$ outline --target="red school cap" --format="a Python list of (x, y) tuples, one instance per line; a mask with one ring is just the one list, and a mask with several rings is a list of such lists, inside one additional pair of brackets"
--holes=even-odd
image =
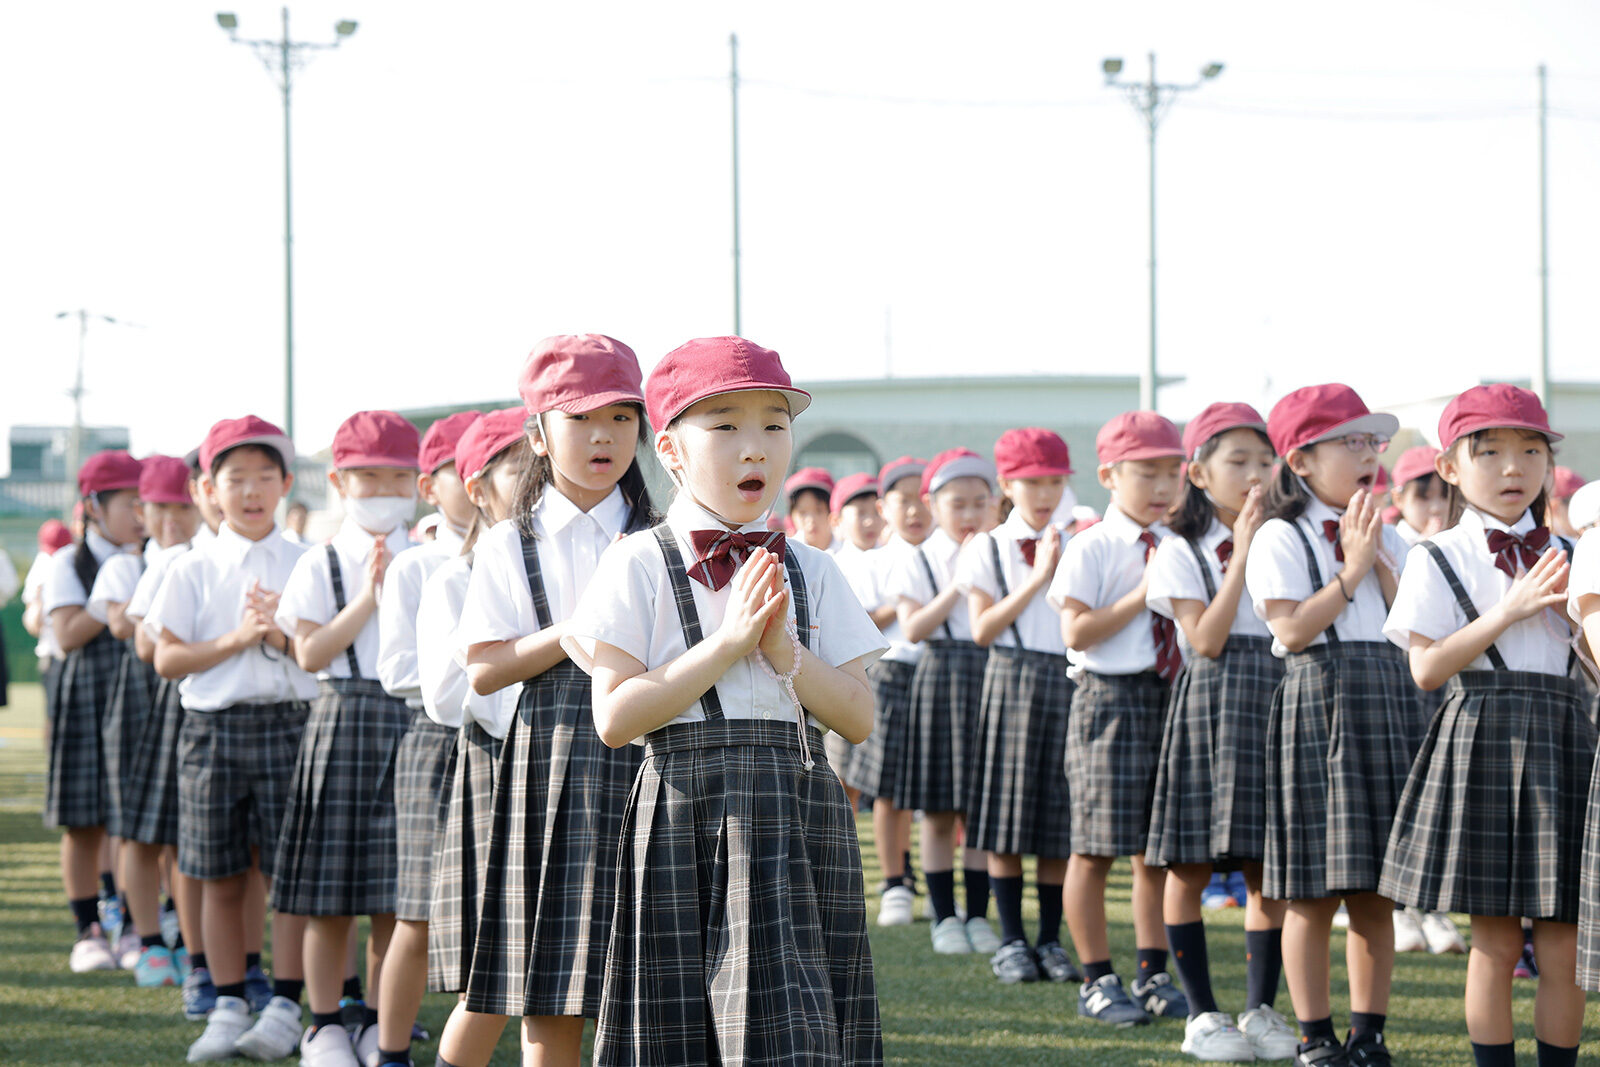
[(1399, 428), (1398, 418), (1390, 414), (1372, 412), (1352, 388), (1337, 382), (1297, 389), (1280, 399), (1270, 412), (1267, 421), (1268, 435), (1278, 456), (1286, 456), (1289, 451), (1327, 439), (1353, 433), (1368, 433), (1391, 437)]
[(890, 490), (895, 483), (904, 478), (914, 477), (920, 480), (928, 464), (926, 460), (910, 456), (903, 456), (891, 460), (882, 467), (877, 479), (881, 493)]
[(1392, 474), (1395, 486), (1399, 488), (1412, 481), (1436, 472), (1436, 459), (1441, 454), (1439, 449), (1424, 444), (1408, 449), (1400, 455), (1394, 464)]
[(922, 475), (921, 488), (924, 495), (934, 493), (953, 480), (963, 477), (978, 477), (987, 482), (991, 489), (995, 488), (995, 468), (989, 460), (968, 449), (954, 448), (939, 452), (928, 464)]
[(875, 500), (878, 499), (880, 486), (877, 478), (868, 472), (850, 474), (839, 481), (832, 491), (830, 502), (830, 513), (836, 517), (845, 505), (860, 497), (869, 496)]
[(527, 357), (518, 379), (518, 391), (529, 415), (555, 410), (570, 414), (589, 412), (617, 403), (642, 403), (641, 372), (635, 353), (624, 343), (603, 334), (553, 335), (539, 341)]
[(73, 537), (69, 528), (58, 519), (51, 518), (42, 523), (37, 534), (37, 543), (40, 551), (51, 555), (72, 542)]
[(182, 458), (163, 455), (150, 455), (143, 460), (141, 474), (138, 486), (139, 496), (142, 502), (158, 504), (194, 504), (188, 489), (190, 467)]
[(1585, 479), (1570, 468), (1558, 466), (1553, 470), (1553, 486), (1551, 495), (1554, 499), (1561, 500), (1569, 499), (1581, 488), (1586, 484)]
[(811, 402), (810, 394), (795, 387), (777, 352), (736, 336), (692, 339), (665, 355), (654, 367), (645, 385), (646, 402), (650, 422), (655, 429), (662, 430), (692, 405), (707, 398), (726, 393), (748, 391), (777, 391), (784, 395), (788, 403), (791, 419), (803, 412)]
[(334, 469), (338, 470), (371, 467), (402, 468), (418, 469), (420, 444), (418, 431), (413, 424), (395, 412), (382, 410), (360, 411), (346, 419), (335, 433), (331, 449)]
[(528, 414), (526, 407), (519, 406), (490, 411), (473, 422), (461, 435), (455, 449), (454, 458), (458, 477), (464, 482), (479, 475), (490, 460), (523, 438)]
[(210, 471), (217, 458), (228, 450), (245, 445), (259, 445), (277, 452), (286, 468), (293, 471), (295, 460), (295, 451), (292, 443), (280, 428), (256, 416), (247, 415), (237, 419), (222, 420), (213, 425), (199, 448), (199, 461), (202, 471)]
[(1105, 466), (1125, 461), (1183, 457), (1185, 453), (1182, 438), (1175, 424), (1154, 411), (1129, 411), (1114, 417), (1099, 430), (1096, 437), (1096, 451), (1099, 464)]
[(791, 500), (796, 493), (806, 489), (819, 491), (825, 498), (830, 497), (835, 487), (835, 481), (826, 469), (819, 467), (806, 467), (798, 470), (785, 481), (783, 488), (783, 494), (786, 500)]
[(456, 446), (464, 431), (483, 415), (478, 410), (470, 410), (451, 414), (434, 421), (421, 438), (418, 460), (419, 470), (423, 473), (432, 474), (447, 464), (454, 462)]
[(1550, 428), (1547, 414), (1537, 395), (1529, 390), (1505, 383), (1474, 386), (1455, 397), (1441, 413), (1438, 429), (1441, 448), (1448, 449), (1463, 437), (1485, 429), (1502, 428), (1526, 430), (1540, 433), (1553, 443), (1562, 439), (1562, 435), (1554, 433)]
[(97, 493), (125, 489), (138, 489), (143, 465), (127, 452), (120, 450), (107, 450), (95, 454), (82, 464), (78, 473), (79, 496), (85, 497)]
[(1218, 402), (1209, 405), (1188, 422), (1184, 428), (1181, 441), (1185, 457), (1189, 460), (1194, 460), (1200, 448), (1213, 438), (1234, 429), (1247, 428), (1266, 431), (1266, 421), (1253, 406), (1240, 402)]
[(1059, 435), (1048, 429), (1033, 427), (1008, 430), (997, 441), (994, 448), (994, 462), (999, 477), (1009, 479), (1067, 476), (1073, 474), (1068, 447)]

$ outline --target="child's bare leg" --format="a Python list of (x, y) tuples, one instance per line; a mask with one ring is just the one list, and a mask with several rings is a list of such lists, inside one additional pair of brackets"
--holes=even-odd
[(304, 939), (304, 965), (306, 989), (312, 1012), (325, 1015), (338, 1012), (348, 958), (348, 936), (355, 919), (349, 916), (314, 916), (307, 918)]
[(125, 896), (135, 929), (142, 935), (152, 935), (160, 932), (160, 860), (163, 846), (127, 841), (121, 850), (120, 886)]
[(1571, 924), (1535, 920), (1533, 928), (1535, 951), (1540, 973), (1535, 1003), (1535, 1033), (1540, 1042), (1569, 1049), (1580, 1044), (1586, 993), (1575, 984), (1576, 926)]
[(397, 921), (384, 958), (381, 991), (377, 998), (379, 1018), (379, 1048), (386, 1050), (398, 1050), (409, 1046), (412, 1029), (426, 991), (427, 979), (427, 936), (428, 926), (426, 921)]
[(1330, 953), (1329, 940), (1333, 917), (1341, 903), (1338, 897), (1290, 901), (1287, 905), (1282, 940), (1285, 977), (1296, 1016), (1304, 1020), (1319, 1020), (1331, 1016), (1330, 983)]
[(1241, 865), (1247, 886), (1247, 897), (1245, 927), (1246, 931), (1262, 931), (1282, 928), (1287, 906), (1286, 902), (1267, 899), (1262, 894), (1262, 864), (1258, 862), (1248, 862)]
[(184, 943), (191, 957), (205, 953), (205, 945), (201, 917), (201, 882), (182, 873), (176, 861), (175, 848), (166, 846), (172, 857), (168, 874), (171, 894), (178, 914), (180, 930)]
[(522, 1029), (523, 1067), (576, 1067), (580, 1063), (584, 1019), (580, 1016), (542, 1016), (524, 1018)]
[(370, 934), (367, 944), (367, 1001), (374, 1006), (380, 1003), (382, 984), (383, 961), (388, 949), (395, 927), (395, 919), (393, 913), (370, 915)]
[(458, 1002), (447, 1021), (440, 1039), (438, 1054), (448, 1062), (459, 1067), (486, 1067), (493, 1054), (508, 1020), (505, 1016), (468, 1012), (462, 1002)]
[(1086, 963), (1107, 961), (1110, 957), (1104, 898), (1108, 873), (1113, 862), (1112, 858), (1074, 854), (1069, 858), (1064, 889), (1064, 907), (1067, 923), (1079, 960)]
[(251, 870), (226, 878), (201, 881), (201, 922), (209, 970), (216, 985), (221, 986), (244, 982), (247, 938), (246, 909), (247, 884), (253, 877)]
[(1201, 894), (1211, 878), (1213, 869), (1212, 864), (1174, 864), (1169, 868), (1163, 896), (1163, 916), (1166, 924), (1179, 925), (1202, 921)]
[[(261, 953), (264, 944), (267, 909), (267, 881), (260, 871), (257, 860), (253, 859), (246, 886), (246, 894), (244, 899), (245, 951), (252, 953)], [(256, 856), (254, 848), (251, 855)]]
[(905, 873), (904, 858), (899, 812), (887, 798), (876, 798), (873, 805), (873, 826), (880, 867), (885, 878), (903, 877)]
[(1163, 905), (1166, 876), (1165, 868), (1146, 865), (1142, 856), (1135, 855), (1132, 859), (1132, 905), (1136, 946), (1141, 949), (1154, 949), (1165, 951), (1168, 945), (1163, 918)]
[(1351, 1011), (1385, 1015), (1388, 1008), (1394, 959), (1394, 902), (1372, 892), (1349, 895), (1345, 900), (1350, 919), (1347, 953)]
[(1504, 1045), (1514, 1041), (1512, 1002), (1513, 971), (1521, 956), (1523, 945), (1521, 922), (1515, 918), (1474, 916), (1471, 920), (1471, 944), (1468, 958), (1464, 1003), (1467, 1032), (1471, 1042), (1483, 1045)]

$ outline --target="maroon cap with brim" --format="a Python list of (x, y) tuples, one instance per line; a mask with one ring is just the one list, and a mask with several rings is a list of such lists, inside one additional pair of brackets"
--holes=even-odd
[(538, 342), (527, 358), (518, 379), (518, 388), (528, 414), (537, 414), (550, 411), (578, 414), (621, 403), (643, 403), (640, 366), (633, 350), (618, 340), (602, 334), (554, 335)]
[(1524, 430), (1540, 433), (1553, 443), (1562, 440), (1562, 435), (1555, 433), (1550, 429), (1548, 416), (1537, 395), (1529, 390), (1505, 383), (1474, 386), (1455, 397), (1442, 412), (1438, 426), (1441, 448), (1449, 449), (1461, 438), (1482, 430), (1501, 428)]
[(518, 406), (490, 411), (475, 421), (462, 433), (454, 455), (458, 477), (464, 482), (479, 475), (490, 460), (523, 438), (528, 415), (527, 408)]
[(419, 468), (423, 473), (432, 474), (442, 467), (454, 462), (456, 446), (464, 431), (483, 414), (478, 410), (470, 410), (451, 414), (434, 421), (421, 438), (418, 459)]
[(164, 455), (151, 455), (142, 460), (142, 469), (138, 487), (140, 500), (144, 503), (193, 505), (193, 501), (188, 489), (190, 467), (183, 459)]
[(1182, 445), (1185, 457), (1192, 461), (1202, 446), (1215, 437), (1235, 429), (1247, 428), (1266, 432), (1267, 422), (1253, 406), (1240, 402), (1218, 402), (1207, 406), (1185, 425), (1182, 436)]
[(994, 461), (998, 477), (1008, 479), (1040, 478), (1072, 475), (1069, 448), (1063, 439), (1054, 432), (1044, 428), (1028, 427), (1009, 430), (1000, 437), (994, 448)]
[(798, 470), (785, 481), (783, 488), (784, 499), (792, 499), (795, 494), (806, 489), (816, 490), (826, 498), (830, 497), (835, 485), (834, 479), (826, 469), (819, 467), (806, 467)]
[(1118, 415), (1102, 426), (1096, 437), (1096, 452), (1099, 465), (1106, 466), (1119, 462), (1183, 457), (1185, 453), (1182, 438), (1175, 424), (1154, 411), (1130, 411)]
[(335, 433), (331, 450), (334, 470), (362, 468), (418, 468), (420, 441), (416, 426), (393, 411), (373, 410), (358, 412), (346, 419)]
[(811, 404), (811, 394), (794, 387), (776, 352), (734, 335), (690, 340), (667, 354), (654, 367), (645, 385), (646, 408), (654, 429), (662, 430), (695, 403), (716, 395), (748, 391), (777, 391), (786, 397), (791, 418), (800, 414)]
[(1553, 486), (1551, 495), (1557, 500), (1570, 499), (1576, 492), (1580, 488), (1587, 484), (1585, 479), (1570, 468), (1558, 466), (1553, 470)]
[(37, 542), (39, 550), (47, 554), (53, 554), (72, 542), (73, 536), (69, 528), (59, 520), (51, 518), (41, 524), (37, 534)]
[(1353, 389), (1344, 384), (1330, 383), (1295, 390), (1278, 401), (1269, 414), (1266, 427), (1274, 448), (1279, 456), (1286, 456), (1289, 451), (1335, 437), (1356, 433), (1369, 433), (1391, 438), (1399, 427), (1398, 419), (1390, 414), (1372, 412)]
[(138, 488), (143, 466), (127, 452), (120, 450), (108, 450), (97, 453), (84, 462), (78, 472), (79, 495), (85, 497), (97, 493)]
[(924, 494), (934, 493), (953, 480), (964, 477), (977, 477), (983, 479), (993, 489), (996, 484), (995, 466), (986, 458), (968, 449), (955, 448), (940, 452), (929, 463), (922, 476), (921, 487)]
[(843, 507), (856, 498), (867, 496), (875, 500), (879, 497), (879, 481), (870, 473), (856, 473), (847, 476), (836, 483), (830, 498), (830, 514), (837, 516), (841, 512)]
[(1392, 475), (1396, 488), (1402, 487), (1412, 481), (1424, 476), (1436, 473), (1436, 460), (1441, 453), (1439, 449), (1424, 444), (1408, 449), (1399, 456), (1393, 467)]
[(199, 464), (202, 470), (210, 471), (218, 457), (228, 450), (245, 445), (255, 445), (268, 448), (278, 453), (286, 469), (293, 470), (295, 462), (295, 452), (293, 444), (280, 428), (256, 416), (249, 415), (236, 419), (222, 420), (213, 425), (199, 449)]

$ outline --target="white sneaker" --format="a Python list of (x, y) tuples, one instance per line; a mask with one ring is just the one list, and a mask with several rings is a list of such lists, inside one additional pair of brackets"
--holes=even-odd
[(1262, 1060), (1286, 1060), (1294, 1058), (1299, 1048), (1299, 1036), (1283, 1016), (1267, 1005), (1260, 1005), (1238, 1015), (1237, 1027), (1249, 1041), (1256, 1058)]
[(1187, 1020), (1181, 1051), (1203, 1061), (1234, 1062), (1246, 1062), (1255, 1060), (1253, 1048), (1249, 1040), (1234, 1025), (1226, 1014), (1219, 1012), (1206, 1012)]
[(124, 926), (124, 931), (118, 938), (113, 952), (119, 969), (133, 971), (137, 965), (143, 948), (141, 938), (128, 927)]
[(360, 1063), (355, 1054), (349, 1033), (343, 1026), (335, 1024), (324, 1026), (314, 1031), (308, 1027), (299, 1044), (301, 1064), (305, 1067), (360, 1067)]
[(302, 1037), (302, 1012), (299, 1004), (281, 996), (274, 996), (258, 1016), (253, 1026), (236, 1041), (236, 1051), (251, 1060), (268, 1061), (283, 1059), (294, 1053)]
[(250, 1029), (252, 1020), (248, 1003), (241, 998), (224, 996), (218, 998), (216, 1005), (208, 1016), (204, 1031), (188, 1049), (187, 1059), (190, 1063), (229, 1059), (236, 1055), (236, 1044), (239, 1038)]
[(379, 1067), (381, 1060), (378, 1028), (376, 1024), (367, 1026), (360, 1030), (352, 1045), (357, 1059), (364, 1067)]
[(1393, 914), (1395, 953), (1419, 952), (1428, 950), (1428, 943), (1414, 908), (1396, 909)]
[(958, 916), (950, 916), (934, 924), (931, 933), (933, 949), (938, 954), (972, 954), (973, 947), (968, 937), (967, 926)]
[(91, 924), (87, 931), (73, 944), (69, 958), (70, 970), (74, 973), (86, 973), (94, 971), (117, 969), (117, 961), (99, 924)]
[(1336, 911), (1332, 921), (1332, 926), (1336, 928), (1347, 929), (1349, 926), (1349, 916), (1347, 908), (1342, 902)]
[(913, 922), (914, 893), (908, 888), (902, 885), (888, 888), (881, 894), (879, 915), (877, 921), (879, 926), (893, 926), (908, 925)]
[(965, 929), (972, 951), (990, 957), (1000, 949), (1001, 941), (985, 917), (974, 917), (965, 920)]
[(1452, 920), (1444, 912), (1430, 912), (1424, 914), (1420, 923), (1429, 951), (1433, 954), (1464, 954), (1468, 950), (1465, 942)]

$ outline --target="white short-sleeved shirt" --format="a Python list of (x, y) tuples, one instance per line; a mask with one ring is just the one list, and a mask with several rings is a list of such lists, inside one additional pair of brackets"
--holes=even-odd
[[(1468, 621), (1440, 568), (1421, 545), (1412, 548), (1385, 626), (1385, 635), (1403, 650), (1409, 648), (1412, 633), (1438, 642), (1468, 625)], [(1431, 537), (1457, 575), (1480, 616), (1502, 601), (1513, 580), (1497, 568), (1487, 545), (1487, 531), (1498, 530), (1523, 535), (1536, 525), (1529, 511), (1512, 528), (1469, 507), (1455, 526)], [(1513, 623), (1493, 643), (1509, 669), (1565, 676), (1570, 650), (1570, 634), (1563, 617), (1548, 608), (1539, 615)], [(1467, 669), (1488, 670), (1494, 668), (1486, 654), (1479, 654)]]
[(217, 531), (213, 531), (211, 527), (202, 522), (197, 528), (195, 535), (191, 540), (191, 547), (198, 548), (210, 543), (216, 539), (218, 535)]
[[(886, 578), (885, 591), (897, 600), (906, 599), (919, 606), (925, 606), (945, 590), (956, 584), (956, 566), (962, 546), (941, 528), (937, 528), (918, 546), (912, 547), (896, 560), (894, 568)], [(934, 630), (934, 638), (944, 638), (946, 628), (951, 639), (971, 642), (972, 636), (968, 607), (965, 597), (957, 599), (945, 621), (945, 626)], [(933, 573), (934, 583), (929, 584), (928, 569)], [(918, 549), (929, 565), (925, 569)]]
[[(281, 594), (276, 620), (285, 634), (296, 635), (301, 619), (321, 626), (331, 622), (337, 612), (326, 548), (316, 546), (304, 550)], [(330, 542), (338, 556), (346, 605), (356, 599), (365, 584), (367, 564), (377, 540), (347, 516)], [(379, 630), (378, 612), (374, 612), (359, 632), (353, 644), (361, 677), (371, 679), (378, 678)], [(406, 527), (402, 524), (384, 536), (391, 557), (385, 571), (386, 583), (388, 567), (393, 567), (411, 546)], [(317, 676), (321, 679), (350, 678), (349, 658), (342, 649)], [(384, 599), (384, 588), (379, 589), (379, 602)]]
[[(1335, 578), (1345, 565), (1336, 559), (1336, 546), (1326, 539), (1324, 521), (1336, 521), (1343, 512), (1334, 510), (1313, 494), (1304, 512), (1296, 522), (1311, 544), (1321, 572), (1321, 583), (1314, 586), (1307, 564), (1304, 546), (1289, 522), (1281, 519), (1268, 519), (1254, 537), (1246, 566), (1246, 585), (1254, 612), (1264, 620), (1267, 600), (1304, 601)], [(1352, 592), (1353, 601), (1347, 604), (1333, 623), (1337, 636), (1344, 641), (1383, 641), (1388, 610), (1375, 567)], [(1384, 526), (1382, 547), (1395, 561), (1399, 572), (1404, 570), (1407, 548), (1396, 529)], [(1275, 639), (1274, 654), (1284, 656), (1288, 651)], [(1311, 644), (1326, 644), (1326, 634), (1318, 634)]]
[[(1014, 592), (1030, 578), (1033, 567), (1024, 560), (1018, 541), (1040, 537), (1016, 509), (993, 533), (977, 533), (962, 549), (958, 558), (955, 581), (965, 597), (973, 588), (981, 591), (997, 603), (1004, 597), (995, 575), (994, 546), (998, 545), (1007, 590)], [(1016, 633), (1020, 633), (1024, 649), (1060, 655), (1066, 651), (1061, 632), (1060, 616), (1042, 592), (1031, 600), (1012, 626), (1008, 626), (995, 641), (996, 646), (1016, 647)], [(1063, 549), (1070, 535), (1058, 530), (1063, 538)]]
[(1395, 523), (1393, 528), (1406, 546), (1414, 546), (1424, 539), (1421, 533), (1402, 518)]
[[(1209, 529), (1198, 541), (1201, 563), (1185, 539), (1174, 535), (1161, 542), (1150, 563), (1146, 602), (1151, 611), (1176, 620), (1173, 600), (1192, 600), (1208, 605), (1210, 601), (1200, 569), (1203, 564), (1211, 574), (1213, 588), (1220, 588), (1224, 574), (1217, 551), (1221, 544), (1232, 539), (1233, 530), (1214, 518)], [(1271, 638), (1271, 632), (1249, 603), (1247, 597), (1242, 596), (1229, 630), (1231, 635)], [(1185, 655), (1192, 655), (1181, 626), (1177, 633)]]
[[(84, 589), (74, 566), (76, 555), (82, 546), (78, 543), (65, 546), (51, 556), (44, 582), (43, 607), (47, 614), (65, 606), (86, 606), (90, 591)], [(139, 546), (135, 541), (121, 547), (110, 541), (91, 525), (84, 542), (102, 567), (114, 555), (120, 552), (137, 554)]]
[(1600, 595), (1600, 526), (1585, 532), (1579, 539), (1574, 550), (1568, 584), (1568, 612), (1573, 622), (1581, 624), (1582, 620), (1578, 602), (1584, 595)]
[[(1148, 530), (1159, 542), (1172, 535), (1162, 523), (1141, 527), (1113, 504), (1107, 508), (1103, 520), (1069, 540), (1047, 592), (1048, 603), (1059, 613), (1066, 599), (1076, 600), (1093, 610), (1111, 605), (1137, 588), (1145, 576), (1147, 547), (1139, 538)], [(1067, 650), (1075, 678), (1084, 671), (1105, 675), (1129, 675), (1155, 669), (1157, 660), (1152, 615), (1147, 608), (1111, 637), (1085, 651)]]
[(18, 576), (13, 563), (8, 552), (0, 549), (0, 607), (9, 601), (19, 590)]
[[(84, 609), (101, 624), (109, 624), (109, 607), (113, 604), (127, 604), (131, 598), (145, 567), (145, 561), (141, 556), (127, 553), (115, 553), (103, 563), (96, 576)], [(151, 551), (160, 551), (152, 544)]]
[[(600, 640), (621, 650), (651, 670), (680, 657), (688, 648), (660, 547), (653, 532), (645, 531), (626, 538), (604, 556), (572, 619), (562, 645), (581, 668), (592, 671), (595, 643)], [(835, 668), (859, 659), (870, 665), (887, 646), (830, 555), (793, 540), (786, 545), (804, 576), (812, 629), (809, 644), (816, 657)], [(784, 687), (761, 666), (758, 649), (731, 667), (715, 686), (726, 719), (763, 719), (794, 722), (795, 712)], [(682, 491), (668, 510), (667, 525), (674, 534), (686, 568), (692, 568), (695, 557), (689, 536), (693, 531), (728, 528)], [(731, 596), (732, 582), (715, 592), (691, 577), (689, 581), (704, 637), (718, 630)], [(698, 700), (671, 722), (703, 721), (705, 714)], [(742, 525), (740, 533), (766, 533), (763, 522)], [(787, 608), (793, 619), (793, 599)]]
[[(35, 556), (24, 579), (22, 597), (24, 605), (30, 606), (42, 600), (45, 581), (51, 567), (52, 555), (41, 550)], [(36, 640), (35, 655), (42, 659), (60, 659), (63, 654), (55, 636), (48, 612), (42, 612), (40, 632)]]
[(442, 564), (424, 584), (417, 620), (418, 671), (425, 713), (442, 725), (458, 727), (475, 720), (494, 738), (503, 739), (515, 714), (522, 687), (513, 684), (485, 697), (476, 693), (471, 688), (460, 650), (457, 628), (473, 568), (473, 557), (458, 556)]
[[(840, 560), (841, 569), (860, 602), (870, 612), (897, 605), (899, 599), (888, 591), (888, 586), (903, 557), (911, 554), (913, 546), (894, 534), (883, 547)], [(889, 647), (881, 658), (891, 661), (915, 664), (922, 654), (922, 645), (908, 642), (896, 614), (888, 624), (880, 630)]]
[[(127, 605), (126, 614), (135, 619), (144, 619), (148, 616), (159, 588), (175, 562), (191, 549), (190, 543), (184, 542), (166, 548), (147, 552), (145, 569), (139, 580)], [(152, 637), (159, 635), (152, 632)]]
[[(185, 644), (214, 640), (236, 629), (244, 615), (248, 593), (254, 583), (269, 591), (282, 591), (305, 549), (285, 541), (276, 528), (259, 541), (251, 541), (224, 525), (217, 537), (175, 559), (144, 622), (157, 634), (168, 633)], [(312, 699), (316, 694), (316, 679), (299, 668), (289, 654), (260, 645), (236, 654), (206, 670), (183, 678), (179, 695), (186, 711), (215, 711), (243, 703), (262, 703)]]
[(447, 524), (440, 522), (435, 540), (421, 543), (397, 556), (386, 570), (378, 614), (379, 626), (378, 679), (388, 694), (404, 700), (414, 709), (423, 709), (417, 662), (417, 618), (424, 582), (443, 563), (459, 554), (464, 542)]

